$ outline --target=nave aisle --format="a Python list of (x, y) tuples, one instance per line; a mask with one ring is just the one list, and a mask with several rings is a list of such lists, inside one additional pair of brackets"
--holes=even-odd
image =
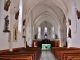
[(55, 60), (54, 56), (52, 55), (51, 51), (42, 51), (41, 57), (40, 60)]

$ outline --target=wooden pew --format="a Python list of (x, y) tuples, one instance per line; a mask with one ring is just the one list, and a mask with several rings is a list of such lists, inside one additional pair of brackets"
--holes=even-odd
[[(40, 55), (41, 55), (41, 48), (38, 47), (35, 47), (35, 48), (34, 47), (28, 47), (21, 50), (18, 50), (19, 51), (21, 52), (21, 51), (24, 51), (25, 50), (25, 51), (35, 51), (37, 53), (35, 54), (36, 55), (36, 59), (39, 59)], [(17, 50), (16, 50), (17, 51)]]
[(64, 53), (62, 57), (62, 60), (67, 60), (67, 56), (72, 55), (80, 54), (80, 51), (78, 50), (74, 51), (76, 50), (73, 51)]
[[(64, 60), (66, 60), (64, 58), (64, 54), (68, 53), (73, 54), (71, 53), (76, 53), (78, 51), (79, 54), (80, 50), (74, 49), (69, 49), (71, 50), (67, 50), (59, 51), (58, 55), (59, 59)], [(60, 56), (59, 57), (59, 55), (60, 55)]]
[(57, 53), (56, 49), (57, 50), (63, 50), (67, 48), (65, 47), (52, 47), (51, 50), (53, 54), (57, 57), (56, 55)]
[(61, 51), (59, 52), (60, 58), (61, 60), (65, 60), (66, 59), (66, 55), (70, 54), (79, 53), (80, 53), (80, 50), (72, 49), (74, 50), (69, 50)]
[(51, 50), (54, 55), (57, 59), (58, 60), (64, 60), (64, 53), (66, 56), (66, 53), (74, 53), (75, 51), (79, 53), (80, 51), (80, 49), (78, 48), (70, 48), (62, 47), (58, 47), (56, 48), (52, 48)]
[(33, 48), (35, 47), (29, 47), (24, 50), (29, 51), (36, 51), (37, 55), (36, 53), (36, 59), (39, 59), (41, 54), (41, 48), (37, 47)]
[[(9, 55), (10, 59), (12, 59), (14, 57), (16, 57), (12, 60), (17, 59), (19, 59), (23, 57), (26, 59), (23, 60), (28, 59), (37, 60), (38, 60), (40, 56), (41, 52), (41, 48), (24, 48), (19, 50), (15, 50), (12, 52), (4, 53), (0, 54), (0, 58), (3, 59), (7, 58), (5, 59), (7, 59)], [(29, 56), (33, 57), (32, 58), (28, 58), (30, 57), (27, 58), (28, 55)], [(26, 55), (26, 57), (25, 58), (25, 55)], [(20, 58), (18, 57), (21, 56)]]
[(80, 58), (74, 58), (71, 60), (80, 60)]
[(24, 50), (29, 51), (36, 51), (37, 52), (36, 57), (36, 59), (40, 58), (41, 52), (41, 48), (37, 47), (33, 48), (35, 47), (29, 47)]
[(19, 55), (8, 55), (10, 56), (6, 56), (0, 57), (0, 60), (23, 60), (21, 59), (26, 60), (32, 60), (32, 56), (22, 55), (17, 56)]
[(35, 57), (33, 53), (9, 53), (1, 55), (0, 56), (1, 57), (12, 56), (19, 56), (21, 55), (26, 56), (24, 55), (28, 56), (32, 56), (32, 59), (35, 60)]
[(71, 60), (75, 58), (80, 58), (80, 54), (75, 54), (77, 55), (69, 55), (67, 58), (67, 60)]
[(52, 47), (51, 50), (54, 55), (56, 58), (57, 60), (58, 58), (58, 52), (56, 51), (61, 50), (63, 50), (67, 48), (65, 47)]

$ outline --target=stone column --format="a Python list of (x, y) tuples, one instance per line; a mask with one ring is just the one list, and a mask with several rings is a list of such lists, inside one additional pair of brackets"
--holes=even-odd
[[(14, 13), (13, 4), (12, 2), (10, 9), (10, 35), (9, 46), (9, 50), (12, 51), (13, 45), (13, 30), (14, 18), (15, 14)], [(13, 3), (13, 0), (12, 1)]]
[(61, 26), (60, 31), (60, 47), (63, 47), (63, 38), (64, 40), (63, 35), (64, 31), (62, 27), (64, 26)]

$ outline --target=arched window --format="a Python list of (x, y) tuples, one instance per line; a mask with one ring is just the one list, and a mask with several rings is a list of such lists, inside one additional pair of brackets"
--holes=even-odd
[(44, 30), (44, 38), (47, 38), (47, 27), (45, 27)]
[(38, 27), (38, 39), (41, 39), (41, 27)]
[(18, 26), (18, 31), (21, 32), (22, 30), (22, 0), (20, 0), (19, 7), (19, 15)]
[(52, 37), (53, 39), (55, 35), (54, 32), (54, 27), (52, 27)]

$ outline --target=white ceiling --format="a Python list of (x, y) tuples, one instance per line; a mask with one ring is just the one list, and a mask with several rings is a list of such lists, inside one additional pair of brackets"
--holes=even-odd
[[(44, 19), (46, 19), (47, 20), (47, 18), (45, 17), (45, 15), (50, 16), (48, 18), (49, 19), (51, 24), (54, 24), (56, 22), (57, 24), (61, 24), (63, 22), (64, 15), (66, 15), (68, 10), (67, 6), (68, 7), (68, 4), (67, 4), (69, 2), (69, 0), (66, 1), (66, 0), (22, 0), (23, 1), (23, 19), (25, 19), (26, 18), (27, 21), (28, 21), (28, 18), (31, 18), (32, 19), (32, 22), (34, 24), (34, 23), (36, 24), (35, 21), (37, 21), (38, 24), (38, 20), (39, 22), (41, 21), (45, 21), (43, 20), (43, 17), (40, 16), (44, 16)], [(20, 1), (18, 0), (14, 4), (15, 7), (17, 5), (18, 6), (18, 4), (17, 3)], [(55, 20), (55, 22), (53, 20)], [(30, 16), (30, 15), (32, 15)], [(39, 21), (39, 20), (41, 20)], [(52, 19), (53, 18), (53, 19)], [(53, 21), (53, 22), (52, 21)]]
[[(35, 24), (38, 25), (36, 24), (37, 23), (40, 25), (42, 21), (42, 22), (44, 21), (43, 18), (47, 21), (47, 19), (50, 21), (51, 24), (57, 25), (56, 24), (60, 24), (62, 20), (63, 21), (64, 14), (62, 10), (60, 7), (56, 6), (56, 2), (53, 2), (52, 0), (49, 1), (49, 0), (44, 0), (40, 2), (33, 7), (33, 9), (31, 10), (31, 12), (30, 12), (33, 15), (33, 21), (35, 22), (35, 21), (38, 21)], [(48, 18), (46, 18), (46, 16), (45, 15), (47, 15)], [(38, 22), (40, 22), (38, 23)], [(53, 18), (53, 19), (52, 18)], [(53, 23), (52, 23), (53, 22)], [(39, 24), (40, 23), (40, 24)]]

